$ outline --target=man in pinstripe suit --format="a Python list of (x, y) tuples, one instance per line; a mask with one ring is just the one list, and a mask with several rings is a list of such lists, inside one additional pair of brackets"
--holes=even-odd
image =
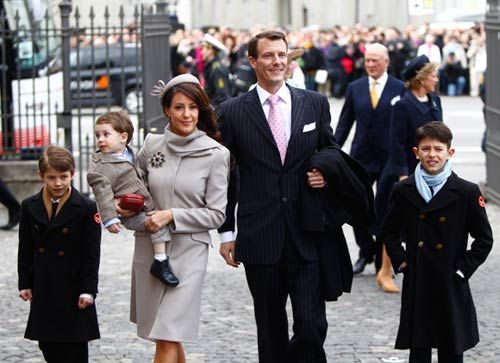
[[(223, 142), (233, 154), (239, 173), (239, 194), (233, 178), (229, 198), (226, 223), (220, 228), (222, 242), (220, 252), (230, 266), (238, 267), (239, 263), (244, 263), (247, 280), (254, 302), (258, 337), (259, 363), (299, 362), (321, 363), (326, 361), (323, 345), (327, 329), (324, 299), (321, 292), (318, 259), (314, 236), (299, 230), (299, 197), (301, 187), (324, 188), (323, 175), (317, 170), (306, 170), (305, 164), (317, 150), (335, 143), (330, 123), (331, 119), (328, 100), (319, 93), (297, 89), (286, 85), (284, 79), (287, 63), (287, 43), (283, 32), (268, 31), (256, 35), (248, 44), (249, 60), (257, 75), (258, 84), (254, 89), (243, 95), (225, 102), (219, 108), (219, 119)], [(294, 336), (289, 340), (287, 316), (285, 306), (289, 295), (291, 300), (294, 322), (293, 326)], [(237, 239), (233, 231), (235, 225), (234, 208), (238, 201)], [(280, 128), (276, 129), (276, 120), (281, 121)]]

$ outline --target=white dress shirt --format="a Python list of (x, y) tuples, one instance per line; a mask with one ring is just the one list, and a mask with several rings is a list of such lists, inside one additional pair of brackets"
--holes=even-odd
[[(291, 133), (291, 112), (292, 108), (291, 103), (291, 96), (290, 91), (284, 81), (282, 86), (276, 93), (279, 97), (278, 105), (284, 117), (285, 125), (285, 132), (287, 141), (289, 141)], [(263, 108), (264, 113), (267, 119), (269, 115), (270, 108), (270, 104), (268, 98), (271, 94), (262, 88), (258, 83), (256, 87), (260, 102)]]

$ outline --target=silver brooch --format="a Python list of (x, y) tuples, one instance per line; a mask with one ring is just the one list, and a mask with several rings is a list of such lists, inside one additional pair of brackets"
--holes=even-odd
[(159, 168), (162, 167), (166, 159), (165, 160), (165, 155), (161, 152), (157, 152), (150, 158), (150, 162), (151, 166), (155, 168)]

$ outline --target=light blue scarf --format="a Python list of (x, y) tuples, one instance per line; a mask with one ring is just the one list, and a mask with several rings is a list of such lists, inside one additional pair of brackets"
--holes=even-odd
[(420, 161), (416, 167), (414, 175), (417, 189), (419, 193), (426, 202), (427, 203), (432, 199), (433, 195), (430, 189), (431, 186), (434, 190), (434, 195), (438, 192), (447, 180), (451, 174), (452, 170), (451, 162), (448, 160), (445, 164), (444, 168), (439, 174), (435, 175), (430, 175), (425, 172), (421, 165)]

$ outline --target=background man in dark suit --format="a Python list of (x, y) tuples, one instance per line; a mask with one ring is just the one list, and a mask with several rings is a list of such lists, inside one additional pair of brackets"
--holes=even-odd
[[(375, 43), (366, 46), (365, 59), (365, 68), (367, 76), (353, 82), (348, 87), (344, 104), (335, 133), (335, 136), (340, 146), (344, 144), (355, 121), (356, 121), (356, 131), (351, 148), (350, 155), (362, 164), (367, 170), (373, 182), (379, 183), (381, 173), (388, 158), (389, 132), (392, 107), (399, 99), (405, 90), (403, 82), (387, 74), (387, 68), (389, 64), (389, 57), (387, 48), (383, 44)], [(376, 244), (373, 237), (376, 233), (376, 226), (372, 228), (355, 227), (354, 232), (357, 244), (360, 248), (359, 257), (353, 268), (353, 273), (358, 274), (362, 272), (367, 264), (373, 261), (375, 254), (379, 255), (383, 247)], [(381, 274), (377, 279), (384, 289), (395, 292), (399, 290), (392, 280), (392, 275)], [(381, 213), (376, 204), (376, 212), (382, 219)], [(381, 189), (377, 184), (377, 191), (386, 189)]]
[(20, 216), (21, 206), (17, 199), (10, 190), (4, 181), (0, 177), (0, 201), (8, 210), (8, 222), (4, 225), (0, 226), (0, 230), (10, 230), (18, 224), (20, 220)]
[[(230, 266), (237, 267), (241, 261), (244, 265), (248, 284), (253, 297), (258, 336), (259, 358), (260, 363), (300, 362), (321, 363), (327, 361), (323, 347), (327, 329), (324, 300), (320, 286), (318, 256), (314, 235), (300, 230), (300, 189), (304, 187), (324, 188), (324, 176), (316, 169), (306, 170), (306, 163), (317, 150), (335, 144), (331, 126), (330, 106), (327, 99), (319, 93), (288, 87), (284, 81), (287, 64), (287, 40), (282, 32), (269, 31), (258, 34), (248, 44), (249, 63), (256, 72), (258, 83), (253, 90), (239, 97), (225, 102), (219, 109), (219, 119), (223, 142), (232, 152), (239, 170), (238, 231), (236, 242), (234, 236), (234, 207), (236, 200), (234, 194), (229, 196), (226, 222), (220, 230), (222, 242), (220, 252)], [(288, 334), (288, 323), (285, 305), (289, 295), (291, 300), (294, 320), (294, 335), (290, 340)], [(238, 188), (230, 188), (230, 193)]]

